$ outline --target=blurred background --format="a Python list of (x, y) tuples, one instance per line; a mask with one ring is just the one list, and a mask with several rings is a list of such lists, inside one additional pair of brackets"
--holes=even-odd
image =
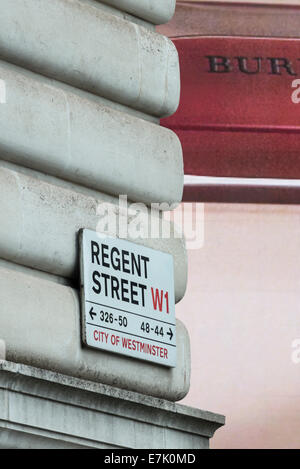
[[(300, 342), (300, 205), (204, 203), (204, 243), (201, 249), (189, 251), (189, 278), (187, 295), (177, 307), (177, 315), (187, 326), (191, 336), (192, 350), (192, 380), (191, 391), (182, 403), (225, 414), (227, 418), (227, 425), (217, 432), (212, 442), (212, 448), (300, 448), (300, 365), (297, 352)], [(260, 1), (253, 0), (247, 3), (258, 3), (300, 5), (300, 0), (270, 0)], [(178, 2), (179, 5), (197, 3), (191, 0)], [(245, 3), (241, 1), (230, 0), (230, 3)], [(171, 31), (167, 24), (162, 30)]]

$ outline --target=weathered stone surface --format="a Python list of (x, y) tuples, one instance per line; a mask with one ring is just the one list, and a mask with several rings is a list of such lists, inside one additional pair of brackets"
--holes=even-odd
[[(13, 262), (50, 273), (70, 278), (77, 278), (78, 262), (78, 232), (81, 228), (98, 229), (102, 232), (107, 232), (101, 221), (102, 215), (106, 221), (121, 222), (117, 232), (127, 239), (149, 247), (169, 253), (174, 257), (175, 297), (177, 303), (184, 296), (187, 280), (187, 258), (184, 240), (175, 229), (173, 224), (167, 221), (162, 222), (165, 232), (170, 231), (170, 237), (149, 238), (151, 225), (148, 210), (145, 217), (138, 217), (138, 210), (129, 211), (128, 222), (122, 223), (122, 219), (118, 215), (126, 216), (126, 210), (116, 204), (119, 202), (112, 198), (110, 202), (114, 211), (107, 215), (102, 211), (109, 200), (106, 196), (99, 193), (99, 198), (89, 197), (77, 192), (27, 176), (18, 172), (0, 166), (0, 257)], [(145, 237), (135, 238), (136, 225), (139, 220), (145, 233)], [(154, 214), (151, 220), (154, 226), (155, 221), (159, 221), (159, 216)]]
[(87, 348), (81, 345), (80, 306), (78, 291), (74, 289), (37, 276), (11, 269), (0, 265), (0, 339), (5, 341), (7, 360), (34, 366), (81, 378), (116, 386), (121, 388), (175, 401), (182, 399), (188, 393), (190, 381), (190, 345), (188, 333), (181, 322), (177, 320), (177, 367), (171, 369), (150, 363), (114, 354)]
[(102, 385), (18, 364), (3, 361), (0, 365), (0, 448), (91, 448), (200, 449), (209, 447), (209, 440), (218, 428), (225, 424), (225, 418), (221, 415), (192, 408), (118, 389), (114, 387)]
[(172, 17), (175, 11), (176, 0), (97, 0), (132, 14), (133, 15), (156, 24), (162, 24), (168, 22)]
[(6, 82), (7, 102), (0, 106), (0, 146), (1, 158), (57, 176), (111, 194), (127, 194), (129, 199), (147, 203), (156, 202), (178, 203), (182, 199), (183, 183), (183, 162), (180, 142), (174, 133), (157, 125), (104, 106), (54, 85), (52, 80), (43, 79), (36, 75), (0, 61), (0, 78)]
[(168, 38), (104, 11), (96, 2), (87, 2), (83, 0), (16, 0), (12, 1), (1, 0), (0, 33), (0, 54), (3, 59), (16, 64), (67, 83), (159, 117), (174, 113), (179, 103), (180, 85), (178, 53), (174, 45)]

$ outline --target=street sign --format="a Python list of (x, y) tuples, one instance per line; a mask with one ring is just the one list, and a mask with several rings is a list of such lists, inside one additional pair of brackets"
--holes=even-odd
[(158, 251), (121, 239), (110, 237), (85, 229), (80, 232), (81, 295), (82, 299), (82, 335), (83, 341), (87, 346), (144, 360), (170, 367), (176, 367), (176, 328), (173, 257), (169, 254)]

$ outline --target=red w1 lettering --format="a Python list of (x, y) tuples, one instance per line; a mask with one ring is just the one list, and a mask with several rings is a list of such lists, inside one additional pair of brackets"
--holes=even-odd
[(160, 312), (163, 312), (164, 301), (165, 299), (166, 307), (166, 313), (169, 314), (169, 296), (167, 291), (165, 294), (163, 290), (155, 289), (155, 292), (153, 287), (151, 287), (152, 298), (154, 310), (157, 311), (158, 308)]

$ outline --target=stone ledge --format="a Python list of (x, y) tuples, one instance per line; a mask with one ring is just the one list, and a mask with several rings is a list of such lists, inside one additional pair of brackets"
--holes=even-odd
[(225, 418), (220, 415), (196, 409), (105, 385), (99, 384), (28, 366), (2, 361), (0, 365), (0, 447), (12, 445), (11, 440), (26, 446), (26, 440), (33, 447), (51, 446), (55, 447), (68, 446), (109, 448), (113, 447), (134, 448), (207, 448), (215, 431), (225, 423)]
[(74, 88), (63, 86), (59, 83), (0, 60), (0, 78), (6, 83), (7, 93), (7, 103), (0, 107), (0, 141), (1, 159), (49, 174), (92, 189), (114, 195), (126, 194), (130, 200), (145, 203), (149, 205), (153, 202), (160, 203), (177, 204), (181, 203), (184, 180), (182, 149), (178, 137), (171, 131), (153, 123), (102, 104), (98, 101), (93, 101), (88, 93), (80, 94)]
[(155, 24), (160, 24), (168, 22), (172, 17), (174, 13), (175, 9), (176, 0), (153, 0), (149, 1), (133, 0), (97, 0), (104, 3), (127, 12), (138, 17)]
[[(161, 118), (174, 113), (178, 106), (180, 95), (180, 77), (178, 53), (172, 42), (167, 37), (111, 14), (99, 7), (100, 3), (77, 0), (17, 0), (7, 3), (0, 13), (0, 51), (2, 59), (28, 69), (141, 111)], [(59, 34), (52, 33), (59, 30)]]

